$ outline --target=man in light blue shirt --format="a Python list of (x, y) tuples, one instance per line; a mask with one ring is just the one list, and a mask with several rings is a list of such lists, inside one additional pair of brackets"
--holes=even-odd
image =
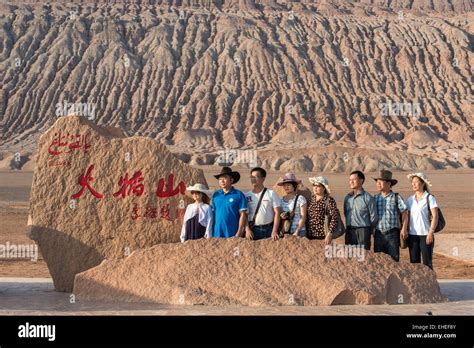
[(365, 175), (360, 171), (353, 171), (350, 175), (349, 182), (350, 186), (353, 191), (346, 196), (344, 202), (344, 212), (346, 220), (346, 244), (351, 245), (363, 245), (366, 250), (370, 250), (372, 229), (376, 226), (378, 219), (374, 199), (369, 193), (364, 190), (362, 186), (365, 180)]
[(247, 221), (247, 209), (248, 209), (246, 197), (243, 193), (231, 186), (240, 180), (240, 174), (234, 171), (229, 167), (223, 167), (220, 174), (214, 176), (219, 180), (220, 189), (215, 192), (212, 198), (211, 208), (214, 214), (214, 218), (213, 237), (229, 238), (230, 237), (243, 237), (245, 228)]

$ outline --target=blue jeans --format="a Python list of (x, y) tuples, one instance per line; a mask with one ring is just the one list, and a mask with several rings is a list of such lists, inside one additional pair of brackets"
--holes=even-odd
[(253, 234), (253, 240), (258, 240), (263, 239), (270, 238), (272, 233), (273, 227), (273, 223), (271, 223), (271, 224), (259, 226), (253, 226), (252, 230)]
[(374, 252), (383, 252), (391, 256), (393, 260), (399, 262), (400, 252), (400, 229), (394, 228), (384, 232), (377, 230), (375, 230), (374, 239)]

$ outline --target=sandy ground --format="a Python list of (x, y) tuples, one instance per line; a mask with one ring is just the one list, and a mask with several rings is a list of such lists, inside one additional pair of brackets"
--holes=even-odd
[[(432, 192), (436, 195), (447, 221), (447, 228), (436, 237), (434, 263), (434, 268), (439, 279), (474, 279), (473, 243), (474, 239), (474, 172), (469, 170), (454, 170), (426, 172), (433, 184)], [(24, 244), (31, 245), (35, 243), (26, 236), (26, 227), (28, 216), (28, 202), (33, 172), (5, 172), (0, 172), (0, 244)], [(34, 262), (28, 259), (0, 259), (0, 277), (50, 277), (46, 264), (40, 254), (38, 260)], [(348, 192), (348, 174), (323, 174), (328, 177), (332, 193), (341, 208), (344, 195)], [(406, 178), (407, 173), (399, 172), (394, 175), (399, 181), (396, 190), (406, 199), (411, 192), (409, 182)], [(201, 167), (205, 172), (210, 187), (216, 189), (217, 180), (212, 175), (219, 172), (219, 167)], [(250, 183), (248, 169), (239, 167), (243, 179), (235, 186), (242, 190), (250, 190)], [(375, 173), (368, 173), (365, 187), (370, 193), (375, 193), (375, 185), (373, 180), (368, 178), (375, 176)], [(272, 186), (281, 174), (277, 172), (269, 172), (267, 179), (267, 186)], [(296, 174), (309, 187), (308, 173)], [(402, 262), (408, 262), (408, 250), (402, 250)]]

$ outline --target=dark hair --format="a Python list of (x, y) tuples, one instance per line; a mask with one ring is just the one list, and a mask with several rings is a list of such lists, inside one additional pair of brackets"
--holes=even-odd
[(363, 174), (364, 173), (358, 170), (351, 172), (350, 175), (356, 174), (358, 177), (358, 178), (363, 180), (364, 183), (365, 181), (365, 175)]
[(256, 171), (259, 172), (260, 176), (264, 178), (266, 178), (267, 173), (266, 172), (263, 168), (259, 167), (254, 167), (256, 168), (251, 169), (250, 173), (252, 173)]
[(297, 189), (299, 185), (297, 182), (289, 181), (285, 182), (284, 182), (280, 184), (277, 185), (282, 186), (283, 186), (287, 184), (288, 184), (292, 185), (295, 192), (297, 192)]
[(319, 186), (323, 187), (324, 191), (325, 194), (329, 194), (325, 186), (321, 184), (317, 183), (319, 184), (313, 185), (313, 188), (315, 186)]
[(419, 177), (417, 176), (413, 176), (411, 180), (412, 182), (414, 178), (418, 178), (421, 183), (422, 183), (423, 187), (423, 191), (429, 191), (427, 190), (427, 186), (426, 182)]
[(209, 205), (210, 203), (210, 198), (204, 193), (200, 191), (191, 191), (194, 192), (198, 192), (201, 196), (201, 198), (202, 202)]

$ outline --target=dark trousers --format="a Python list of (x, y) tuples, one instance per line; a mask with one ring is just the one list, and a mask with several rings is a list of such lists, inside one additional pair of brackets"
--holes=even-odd
[(394, 228), (382, 233), (380, 230), (375, 230), (374, 239), (374, 252), (383, 252), (391, 256), (393, 260), (399, 262), (400, 252), (400, 228)]
[(346, 232), (346, 236), (345, 245), (363, 245), (366, 250), (370, 250), (371, 242), (371, 227), (356, 227), (348, 226)]
[(432, 259), (434, 245), (434, 241), (429, 245), (426, 244), (426, 236), (409, 235), (407, 243), (409, 248), (410, 260), (411, 263), (420, 263), (423, 258), (423, 264), (427, 266), (433, 270)]
[(270, 238), (272, 233), (273, 227), (273, 223), (270, 224), (258, 226), (254, 226), (251, 228), (253, 233), (253, 240), (258, 240), (268, 238)]

